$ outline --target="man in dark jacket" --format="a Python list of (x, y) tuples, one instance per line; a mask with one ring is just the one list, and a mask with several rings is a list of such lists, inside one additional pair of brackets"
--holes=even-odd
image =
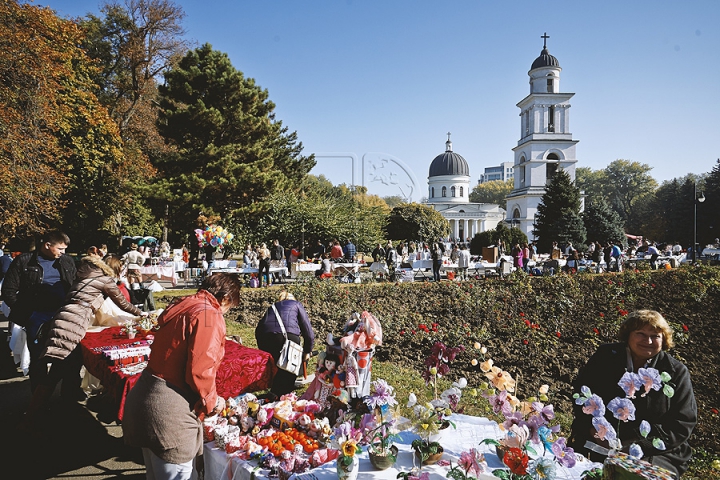
[(57, 309), (63, 305), (65, 297), (75, 279), (76, 269), (73, 259), (64, 253), (70, 241), (69, 237), (61, 231), (54, 230), (45, 233), (41, 238), (36, 251), (22, 254), (16, 257), (11, 264), (5, 276), (2, 288), (3, 299), (11, 310), (9, 321), (26, 328), (28, 346), (31, 360), (29, 369), (31, 389), (34, 390), (46, 368), (37, 361), (43, 346), (37, 339), (38, 331), (42, 324), (50, 320)]

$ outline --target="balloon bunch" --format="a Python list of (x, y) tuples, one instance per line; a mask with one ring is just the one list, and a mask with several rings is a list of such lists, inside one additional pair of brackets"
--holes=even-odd
[(209, 245), (213, 247), (220, 247), (234, 238), (234, 235), (220, 226), (210, 225), (203, 230), (201, 229), (195, 229), (196, 237), (198, 241), (198, 246), (202, 248)]

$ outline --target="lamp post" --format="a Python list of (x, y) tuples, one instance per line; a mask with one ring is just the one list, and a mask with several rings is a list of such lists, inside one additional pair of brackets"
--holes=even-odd
[(699, 198), (697, 195), (697, 183), (695, 180), (694, 185), (694, 193), (693, 197), (694, 201), (694, 232), (693, 251), (693, 255), (692, 262), (694, 266), (697, 262), (697, 245), (698, 247), (697, 238), (697, 204), (705, 201), (704, 195), (701, 191)]

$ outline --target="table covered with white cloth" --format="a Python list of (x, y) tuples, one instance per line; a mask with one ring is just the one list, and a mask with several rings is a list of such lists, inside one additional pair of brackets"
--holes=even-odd
[[(484, 453), (487, 464), (486, 475), (480, 476), (479, 480), (497, 479), (490, 474), (493, 469), (506, 468), (495, 454), (494, 447), (480, 444), (484, 439), (490, 438), (499, 439), (505, 435), (494, 421), (484, 418), (453, 414), (450, 418), (457, 426), (456, 430), (450, 428), (439, 441), (445, 450), (442, 459), (456, 465), (461, 453), (473, 447)], [(214, 441), (204, 445), (205, 480), (248, 480), (260, 478), (267, 478), (268, 470), (259, 468), (256, 461), (245, 461), (236, 456), (226, 454), (224, 450), (216, 448)], [(365, 446), (359, 457), (359, 479), (366, 478), (395, 480), (399, 472), (403, 471), (407, 472), (420, 463), (411, 449), (411, 442), (419, 436), (409, 431), (400, 432), (400, 437), (395, 443), (399, 450), (397, 461), (394, 466), (386, 470), (378, 471), (371, 465)], [(556, 480), (579, 480), (584, 471), (599, 468), (603, 465), (591, 462), (578, 455), (576, 466), (571, 469), (557, 465)], [(291, 478), (299, 480), (337, 480), (336, 460), (302, 474), (294, 474)], [(422, 471), (430, 473), (430, 479), (445, 479), (450, 467), (437, 465), (422, 466)], [(543, 452), (542, 446), (534, 445), (539, 454)], [(552, 459), (552, 453), (546, 451), (545, 455)]]
[(177, 278), (175, 272), (175, 268), (172, 264), (167, 266), (154, 265), (141, 267), (140, 271), (141, 271), (144, 280), (149, 280), (166, 281), (171, 282), (172, 286), (177, 286)]

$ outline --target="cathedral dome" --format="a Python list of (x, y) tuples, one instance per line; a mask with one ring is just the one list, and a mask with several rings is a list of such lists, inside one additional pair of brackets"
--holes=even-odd
[(556, 57), (550, 55), (546, 47), (544, 47), (539, 57), (538, 56), (532, 64), (531, 71), (537, 68), (550, 67), (560, 67), (559, 62)]
[(469, 176), (469, 166), (465, 159), (460, 155), (452, 151), (452, 144), (448, 137), (448, 139), (445, 152), (435, 157), (430, 166), (429, 171), (429, 177), (449, 175), (457, 176), (455, 175)]

